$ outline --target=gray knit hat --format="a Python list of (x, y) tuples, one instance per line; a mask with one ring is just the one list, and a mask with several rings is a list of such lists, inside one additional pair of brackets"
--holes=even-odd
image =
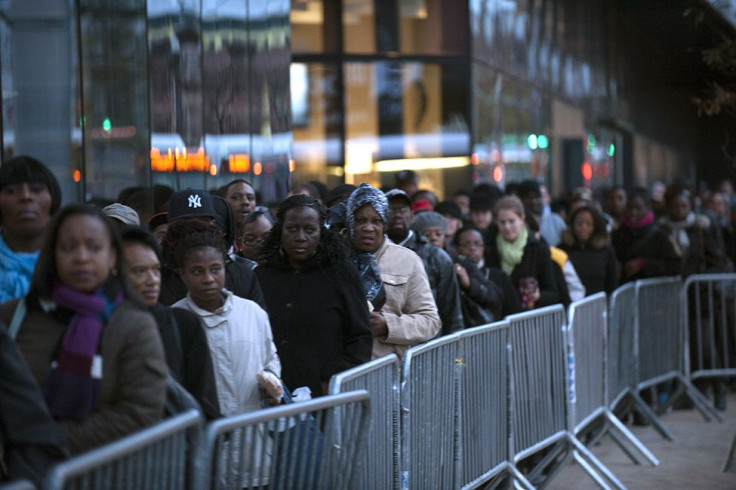
[(352, 192), (347, 201), (346, 208), (346, 215), (348, 228), (350, 232), (350, 236), (353, 237), (355, 228), (355, 219), (354, 215), (356, 210), (366, 204), (370, 204), (379, 215), (385, 224), (388, 218), (388, 201), (384, 193), (380, 190), (366, 183), (364, 183)]
[(432, 227), (439, 227), (444, 232), (446, 229), (446, 218), (442, 215), (434, 211), (425, 211), (415, 215), (411, 228), (411, 229), (420, 234), (425, 228)]

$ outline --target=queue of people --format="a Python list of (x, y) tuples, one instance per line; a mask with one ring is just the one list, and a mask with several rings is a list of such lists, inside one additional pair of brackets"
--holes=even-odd
[[(566, 204), (552, 211), (545, 188), (534, 180), (510, 184), (504, 190), (486, 183), (440, 202), (432, 191), (420, 188), (412, 171), (399, 172), (395, 188), (343, 184), (330, 191), (312, 183), (296, 186), (283, 202), (263, 207), (252, 184), (240, 178), (217, 190), (191, 189), (146, 194), (167, 196), (150, 211), (135, 210), (138, 200), (125, 200), (126, 192), (103, 210), (90, 205), (61, 206), (61, 194), (55, 177), (41, 162), (29, 157), (17, 157), (0, 166), (0, 323), (0, 346), (15, 375), (1, 374), (2, 390), (21, 393), (34, 429), (5, 431), (36, 454), (35, 459), (21, 456), (8, 475), (39, 481), (49, 463), (99, 446), (156, 423), (165, 416), (167, 389), (172, 381), (191, 394), (208, 420), (284, 403), (284, 392), (306, 386), (314, 397), (326, 395), (332, 375), (392, 352), (400, 357), (408, 348), (457, 330), (487, 324), (522, 311), (570, 301), (602, 291), (611, 294), (618, 285), (641, 278), (731, 270), (736, 253), (733, 226), (727, 216), (732, 196), (711, 195), (699, 202), (685, 185), (671, 186), (664, 195), (666, 206), (657, 217), (646, 189), (613, 188), (598, 202), (588, 190), (572, 192)], [(0, 403), (3, 424), (7, 424), (6, 412), (14, 403)], [(246, 480), (238, 485), (268, 485), (268, 481)]]

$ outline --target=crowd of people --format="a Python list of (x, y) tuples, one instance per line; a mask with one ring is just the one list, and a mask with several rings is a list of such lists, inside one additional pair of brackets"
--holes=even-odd
[[(719, 189), (695, 191), (677, 182), (655, 195), (642, 188), (611, 187), (597, 196), (587, 188), (573, 189), (553, 201), (538, 180), (528, 180), (499, 187), (485, 182), (441, 201), (432, 191), (420, 188), (416, 173), (402, 170), (391, 188), (344, 184), (331, 189), (317, 182), (297, 184), (281, 203), (261, 203), (251, 183), (238, 179), (219, 189), (130, 188), (108, 206), (61, 205), (61, 191), (54, 175), (39, 161), (22, 155), (0, 165), (0, 330), (2, 357), (0, 411), (5, 477), (26, 477), (37, 483), (50, 463), (99, 446), (154, 424), (166, 414), (167, 389), (173, 382), (191, 394), (208, 421), (283, 403), (285, 392), (306, 386), (314, 397), (325, 395), (332, 375), (392, 352), (400, 357), (408, 348), (457, 330), (487, 324), (519, 312), (558, 303), (566, 304), (599, 292), (611, 293), (621, 284), (643, 278), (731, 271), (736, 257), (736, 233), (731, 216), (736, 197), (727, 180)], [(714, 384), (715, 405), (725, 410), (724, 385)], [(240, 484), (267, 485), (267, 481), (247, 480)]]

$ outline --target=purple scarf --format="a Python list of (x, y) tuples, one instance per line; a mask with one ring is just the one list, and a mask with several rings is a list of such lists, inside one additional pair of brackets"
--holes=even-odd
[(100, 392), (102, 373), (102, 358), (97, 352), (101, 331), (112, 311), (122, 300), (122, 294), (118, 293), (114, 300), (108, 299), (102, 288), (94, 294), (81, 293), (61, 284), (55, 283), (51, 297), (57, 305), (74, 311), (45, 384), (44, 395), (51, 415), (56, 419), (72, 419), (78, 421), (84, 420), (96, 407)]

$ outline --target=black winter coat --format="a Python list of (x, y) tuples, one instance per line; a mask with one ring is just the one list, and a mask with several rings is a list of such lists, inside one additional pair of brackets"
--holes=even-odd
[(179, 308), (172, 308), (159, 304), (149, 309), (158, 324), (159, 331), (164, 348), (166, 360), (171, 374), (198, 402), (206, 418), (210, 420), (221, 417), (213, 365), (205, 331), (196, 315), (189, 311)]
[[(535, 308), (557, 304), (560, 300), (559, 294), (556, 284), (553, 267), (558, 267), (551, 259), (549, 247), (545, 242), (534, 237), (530, 232), (521, 262), (515, 267), (509, 275), (518, 295), (519, 301), (521, 301), (521, 294), (520, 290), (521, 280), (526, 277), (534, 277), (537, 281), (539, 286), (540, 298), (535, 304)], [(497, 230), (494, 228), (485, 252), (485, 258), (487, 266), (501, 269), (501, 261), (496, 242)]]
[(364, 289), (356, 269), (350, 263), (321, 266), (313, 263), (308, 265), (301, 271), (275, 265), (261, 265), (255, 270), (262, 288), (268, 309), (274, 340), (282, 365), (282, 379), (290, 390), (308, 385), (314, 397), (325, 394), (320, 383), (328, 382), (332, 375), (371, 360), (372, 342), (372, 332)]

